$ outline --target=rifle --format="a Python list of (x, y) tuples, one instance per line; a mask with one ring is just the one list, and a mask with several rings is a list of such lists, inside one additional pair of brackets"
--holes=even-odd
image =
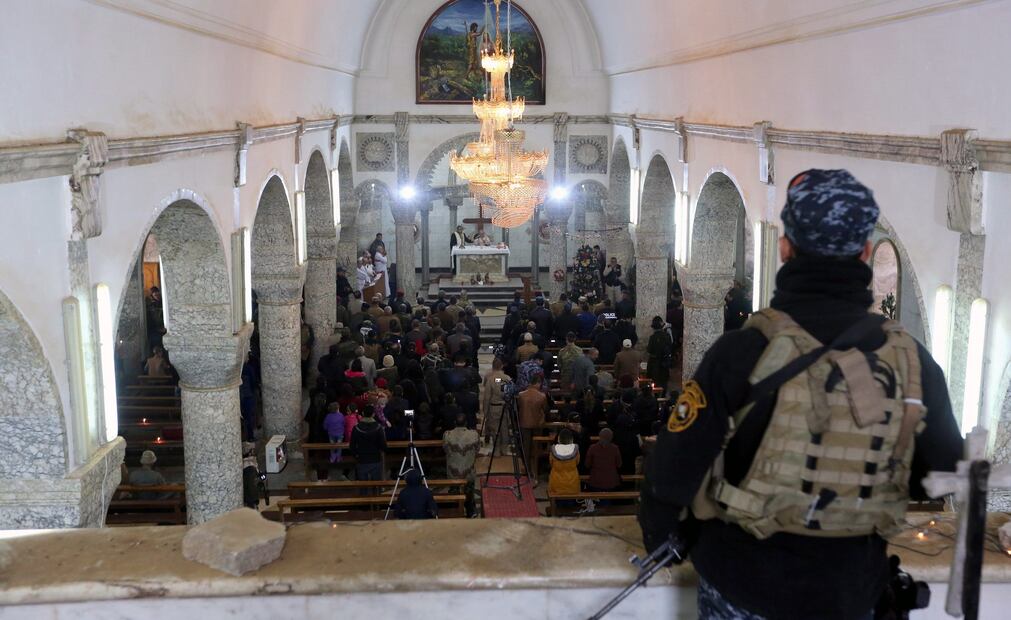
[(672, 535), (668, 540), (643, 559), (634, 554), (629, 561), (640, 569), (639, 573), (635, 581), (623, 590), (594, 615), (587, 620), (600, 620), (637, 589), (645, 584), (658, 571), (672, 563), (679, 564), (685, 560), (686, 544), (678, 537)]
[(965, 449), (965, 458), (959, 462), (955, 472), (930, 472), (922, 483), (928, 495), (935, 498), (954, 493), (954, 501), (962, 507), (958, 513), (958, 529), (949, 582), (945, 611), (952, 617), (964, 616), (968, 620), (976, 620), (979, 616), (981, 577), (985, 535), (987, 493), (990, 488), (1011, 488), (1011, 465), (992, 466), (985, 458), (987, 442), (987, 430), (978, 426), (966, 436)]

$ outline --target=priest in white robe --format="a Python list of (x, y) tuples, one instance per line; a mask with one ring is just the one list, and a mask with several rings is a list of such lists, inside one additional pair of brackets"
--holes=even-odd
[(388, 269), (388, 257), (386, 253), (386, 249), (384, 245), (380, 245), (373, 256), (374, 270), (377, 276), (381, 274), (384, 280), (384, 297), (389, 299), (390, 293), (390, 289)]

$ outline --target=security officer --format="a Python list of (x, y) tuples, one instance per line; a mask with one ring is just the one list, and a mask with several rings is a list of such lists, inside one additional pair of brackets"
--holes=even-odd
[(699, 616), (704, 619), (869, 619), (888, 579), (885, 537), (898, 527), (910, 497), (923, 498), (921, 479), (929, 470), (953, 470), (962, 453), (961, 435), (952, 413), (943, 373), (924, 348), (895, 324), (869, 312), (872, 303), (869, 237), (880, 214), (871, 192), (844, 170), (807, 170), (792, 179), (782, 217), (785, 235), (780, 241), (781, 267), (771, 308), (758, 313), (741, 330), (725, 333), (709, 350), (663, 426), (645, 470), (640, 516), (646, 548), (652, 550), (673, 534), (686, 541), (699, 578)]

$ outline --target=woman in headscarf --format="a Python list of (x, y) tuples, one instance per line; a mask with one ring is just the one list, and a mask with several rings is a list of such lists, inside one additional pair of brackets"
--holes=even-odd
[(578, 447), (574, 442), (573, 434), (569, 429), (563, 428), (558, 434), (558, 443), (552, 446), (550, 453), (550, 460), (551, 468), (549, 478), (549, 495), (563, 495), (578, 494), (580, 490), (580, 480), (577, 466), (580, 460), (580, 453)]

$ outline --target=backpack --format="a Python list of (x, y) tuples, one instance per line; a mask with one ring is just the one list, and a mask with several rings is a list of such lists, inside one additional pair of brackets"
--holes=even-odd
[[(733, 486), (723, 476), (722, 454), (715, 462), (691, 507), (699, 519), (717, 518), (737, 524), (761, 540), (779, 532), (825, 537), (846, 537), (876, 534), (887, 536), (901, 527), (909, 499), (909, 480), (915, 434), (922, 430), (923, 408), (919, 353), (915, 340), (893, 321), (865, 319), (825, 347), (784, 313), (767, 309), (753, 315), (744, 327), (758, 329), (769, 342), (751, 375), (752, 395), (748, 404), (733, 415), (724, 448), (759, 398), (776, 391), (776, 400), (769, 423), (745, 478)], [(697, 385), (689, 381), (669, 419), (668, 428), (705, 406), (705, 397)], [(839, 344), (867, 331), (867, 325), (883, 328), (887, 342), (875, 351), (863, 352), (854, 347), (842, 349)]]

